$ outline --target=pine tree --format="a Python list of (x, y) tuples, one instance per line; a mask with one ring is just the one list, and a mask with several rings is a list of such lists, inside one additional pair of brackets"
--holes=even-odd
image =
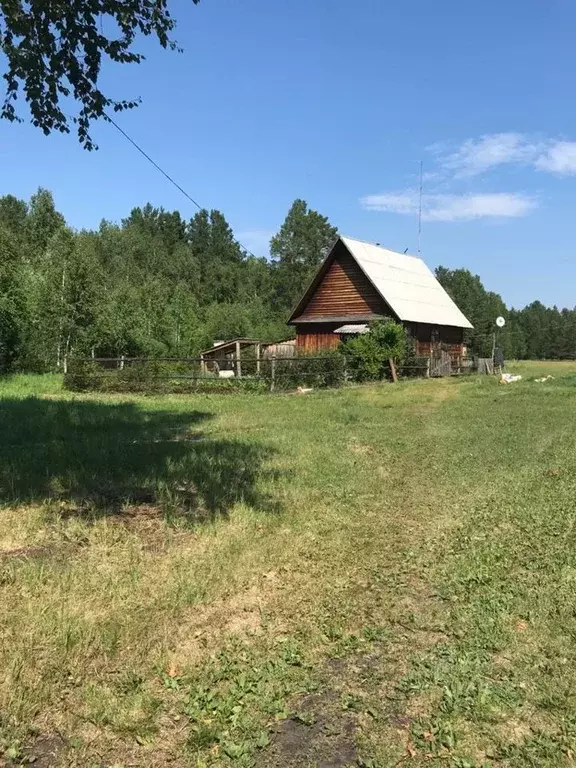
[(198, 269), (196, 286), (199, 303), (208, 304), (215, 302), (233, 302), (238, 299), (239, 289), (242, 282), (241, 275), (244, 256), (231, 228), (222, 213), (216, 210), (209, 211), (201, 210), (193, 218), (188, 227), (188, 241)]
[(57, 231), (65, 226), (64, 217), (56, 210), (52, 193), (40, 187), (37, 192), (31, 197), (28, 215), (26, 220), (28, 240), (32, 249), (32, 258), (41, 258), (45, 251), (51, 238), (55, 235)]
[(337, 235), (337, 229), (330, 224), (328, 218), (309, 208), (304, 200), (298, 199), (293, 204), (278, 234), (273, 237), (270, 244), (270, 251), (275, 263), (276, 302), (280, 309), (286, 311), (293, 307), (302, 294), (313, 275), (328, 253)]

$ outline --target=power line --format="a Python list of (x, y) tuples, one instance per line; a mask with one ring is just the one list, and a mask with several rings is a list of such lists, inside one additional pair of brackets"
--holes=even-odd
[(194, 199), (165, 171), (123, 130), (110, 116), (106, 114), (106, 118), (130, 143), (169, 181), (191, 202), (200, 210), (202, 210), (202, 206)]
[[(193, 198), (157, 163), (140, 147), (138, 143), (134, 140), (106, 113), (104, 113), (105, 118), (135, 147), (137, 151), (141, 154), (172, 184), (199, 210), (203, 210), (203, 207)], [(234, 238), (237, 243), (246, 253), (254, 258), (256, 258), (254, 254), (238, 240)]]

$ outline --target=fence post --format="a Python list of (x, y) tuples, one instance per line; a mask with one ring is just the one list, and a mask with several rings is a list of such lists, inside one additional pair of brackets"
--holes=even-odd
[(272, 354), (271, 361), (271, 375), (270, 392), (274, 392), (275, 383), (276, 361), (276, 356)]
[(236, 342), (235, 346), (236, 360), (236, 375), (239, 379), (242, 375), (241, 362), (241, 347), (239, 342)]
[(391, 357), (388, 362), (390, 367), (391, 375), (393, 383), (397, 383), (398, 379), (396, 368), (394, 361)]

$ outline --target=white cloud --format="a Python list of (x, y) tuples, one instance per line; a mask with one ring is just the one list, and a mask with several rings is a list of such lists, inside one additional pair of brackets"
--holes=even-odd
[(425, 171), (422, 175), (422, 180), (423, 184), (427, 184), (431, 182), (443, 181), (443, 174), (437, 171)]
[(540, 170), (562, 175), (572, 175), (576, 174), (576, 142), (566, 141), (555, 141), (548, 146), (545, 152), (538, 157), (535, 162), (535, 167)]
[(438, 163), (444, 172), (456, 179), (470, 178), (487, 172), (501, 165), (510, 164), (529, 166), (535, 169), (559, 175), (576, 175), (576, 142), (556, 139), (539, 139), (526, 134), (510, 132), (485, 135), (477, 139), (468, 139), (451, 152), (444, 145), (435, 145), (428, 149), (436, 156)]
[(368, 210), (391, 212), (403, 214), (410, 214), (415, 213), (418, 209), (418, 197), (416, 192), (410, 191), (405, 192), (364, 196), (360, 201), (362, 206)]
[[(520, 194), (500, 193), (483, 194), (466, 194), (462, 195), (446, 194), (424, 195), (422, 216), (425, 221), (440, 221), (444, 222), (469, 221), (484, 218), (514, 218), (526, 215), (537, 206), (537, 201), (533, 198)], [(408, 190), (404, 192), (368, 196), (361, 199), (361, 204), (368, 210), (414, 215), (418, 212), (419, 199), (417, 191)]]
[[(460, 144), (438, 143), (426, 148), (432, 158), (431, 167), (426, 170), (422, 211), (423, 220), (444, 222), (467, 221), (489, 218), (516, 218), (525, 216), (539, 206), (537, 198), (528, 194), (503, 192), (476, 193), (471, 188), (473, 180), (480, 175), (508, 164), (562, 176), (576, 175), (576, 141), (545, 138), (518, 132), (502, 132), (469, 139)], [(417, 215), (419, 194), (415, 187), (363, 197), (360, 204), (367, 210), (390, 212), (406, 215)]]
[(431, 196), (423, 212), (423, 218), (429, 221), (469, 221), (482, 218), (515, 218), (524, 216), (537, 206), (537, 202), (533, 198), (520, 194), (498, 193), (486, 194), (450, 195), (441, 195)]
[(246, 248), (256, 256), (269, 257), (269, 245), (271, 239), (275, 233), (273, 231), (264, 229), (254, 229), (241, 231), (235, 233), (237, 240)]
[(500, 165), (513, 163), (520, 164), (533, 163), (538, 154), (542, 149), (542, 143), (533, 141), (525, 135), (520, 133), (500, 133), (482, 136), (478, 139), (468, 139), (453, 152), (441, 159), (442, 166), (448, 171), (453, 172), (455, 176), (460, 178), (476, 176)]

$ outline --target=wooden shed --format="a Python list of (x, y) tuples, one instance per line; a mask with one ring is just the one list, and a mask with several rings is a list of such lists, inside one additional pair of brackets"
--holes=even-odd
[(296, 342), (298, 350), (307, 353), (334, 348), (344, 339), (356, 333), (366, 332), (369, 321), (379, 318), (390, 318), (403, 324), (414, 338), (418, 355), (429, 356), (435, 348), (443, 348), (452, 356), (461, 356), (464, 351), (464, 330), (473, 327), (444, 289), (422, 259), (409, 255), (396, 253), (380, 246), (340, 236), (291, 315), (287, 323), (296, 326)]
[(257, 340), (244, 338), (237, 338), (227, 341), (215, 342), (212, 347), (200, 353), (201, 366), (204, 371), (218, 372), (225, 371), (233, 371), (235, 376), (242, 377), (242, 351), (250, 348), (254, 348), (257, 371), (259, 374), (260, 368), (261, 341)]

